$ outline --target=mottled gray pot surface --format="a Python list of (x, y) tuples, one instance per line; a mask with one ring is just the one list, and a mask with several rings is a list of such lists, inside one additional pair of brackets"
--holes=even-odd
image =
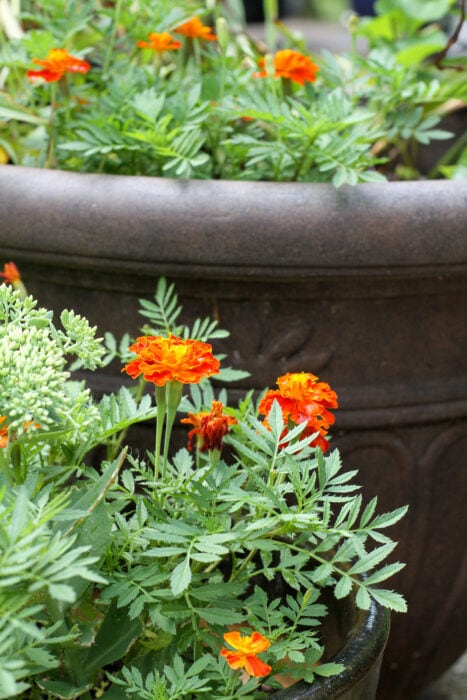
[[(409, 515), (390, 532), (400, 543), (394, 557), (408, 563), (392, 584), (408, 598), (409, 614), (395, 616), (384, 660), (379, 695), (384, 700), (406, 700), (451, 665), (467, 646), (467, 565), (465, 553), (467, 470), (464, 463), (467, 450), (467, 181), (431, 181), (361, 185), (337, 190), (325, 184), (161, 180), (157, 178), (88, 175), (5, 166), (0, 167), (0, 248), (4, 259), (17, 262), (29, 290), (45, 305), (58, 311), (71, 306), (105, 331), (136, 335), (143, 322), (137, 311), (140, 297), (151, 297), (161, 273), (174, 281), (185, 309), (184, 321), (213, 314), (231, 333), (231, 339), (215, 344), (215, 351), (227, 353), (229, 365), (249, 370), (251, 377), (228, 391), (232, 402), (248, 388), (273, 387), (277, 376), (288, 371), (310, 371), (331, 384), (340, 397), (332, 445), (340, 447), (347, 467), (357, 468), (366, 499), (378, 493), (382, 511), (409, 503)], [(92, 377), (95, 390), (107, 391), (123, 381), (118, 369)]]

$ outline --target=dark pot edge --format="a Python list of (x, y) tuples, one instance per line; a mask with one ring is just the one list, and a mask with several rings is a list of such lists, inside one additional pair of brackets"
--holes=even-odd
[(316, 676), (313, 683), (309, 684), (302, 681), (287, 689), (275, 693), (270, 697), (276, 700), (334, 700), (338, 698), (365, 678), (375, 666), (379, 670), (381, 659), (389, 636), (391, 616), (389, 610), (383, 607), (372, 600), (371, 605), (365, 616), (362, 624), (358, 631), (332, 660), (336, 663), (340, 663), (346, 666), (345, 670), (338, 675), (327, 678)]
[(164, 274), (182, 270), (189, 260), (191, 270), (212, 277), (220, 273), (240, 277), (258, 273), (281, 272), (286, 277), (339, 274), (383, 275), (398, 271), (405, 276), (433, 273), (435, 269), (458, 274), (467, 268), (467, 239), (465, 235), (465, 213), (467, 209), (467, 180), (443, 180), (362, 184), (337, 190), (331, 184), (195, 180), (187, 181), (135, 176), (101, 175), (37, 169), (8, 165), (0, 167), (0, 204), (3, 222), (0, 245), (11, 256), (23, 250), (36, 261), (47, 255), (57, 264), (73, 265), (73, 259), (106, 270), (116, 270), (124, 265), (143, 272), (157, 265)]

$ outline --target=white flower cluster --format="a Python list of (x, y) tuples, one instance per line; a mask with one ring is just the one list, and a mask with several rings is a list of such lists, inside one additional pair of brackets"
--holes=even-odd
[(71, 431), (67, 439), (73, 439), (87, 430), (98, 418), (98, 411), (91, 401), (89, 391), (80, 384), (70, 381), (70, 373), (65, 369), (68, 353), (79, 354), (85, 359), (89, 354), (97, 363), (99, 342), (94, 339), (95, 330), (81, 320), (78, 327), (82, 335), (79, 339), (75, 331), (72, 337), (53, 326), (51, 313), (44, 309), (36, 308), (36, 303), (30, 296), (21, 301), (19, 294), (6, 285), (0, 285), (0, 415), (5, 416), (9, 430), (17, 436), (21, 435), (24, 431), (53, 429), (63, 431)]

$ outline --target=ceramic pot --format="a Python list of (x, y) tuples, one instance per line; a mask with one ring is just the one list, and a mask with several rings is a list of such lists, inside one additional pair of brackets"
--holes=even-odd
[[(310, 371), (331, 384), (340, 397), (332, 444), (341, 448), (347, 467), (357, 468), (366, 498), (379, 494), (381, 511), (410, 503), (409, 515), (390, 533), (400, 542), (395, 558), (408, 563), (392, 584), (408, 598), (409, 614), (395, 616), (382, 670), (380, 698), (407, 700), (451, 665), (467, 646), (467, 565), (465, 560), (467, 416), (467, 287), (467, 181), (430, 181), (366, 184), (336, 190), (328, 184), (192, 181), (70, 173), (5, 166), (0, 168), (0, 248), (4, 260), (17, 262), (29, 291), (50, 309), (73, 308), (104, 331), (137, 334), (144, 320), (137, 313), (140, 297), (151, 297), (160, 274), (175, 282), (187, 321), (213, 314), (231, 333), (230, 340), (216, 344), (215, 352), (227, 352), (229, 364), (250, 371), (251, 377), (228, 391), (232, 402), (248, 388), (274, 387), (276, 377), (288, 371)], [(93, 378), (96, 391), (109, 391), (121, 385), (122, 374), (111, 368)]]

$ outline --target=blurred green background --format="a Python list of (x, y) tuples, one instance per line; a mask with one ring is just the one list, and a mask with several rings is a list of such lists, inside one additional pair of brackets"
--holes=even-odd
[(348, 0), (305, 0), (297, 5), (301, 7), (303, 16), (313, 16), (324, 20), (337, 21), (343, 12), (349, 9), (351, 4)]

